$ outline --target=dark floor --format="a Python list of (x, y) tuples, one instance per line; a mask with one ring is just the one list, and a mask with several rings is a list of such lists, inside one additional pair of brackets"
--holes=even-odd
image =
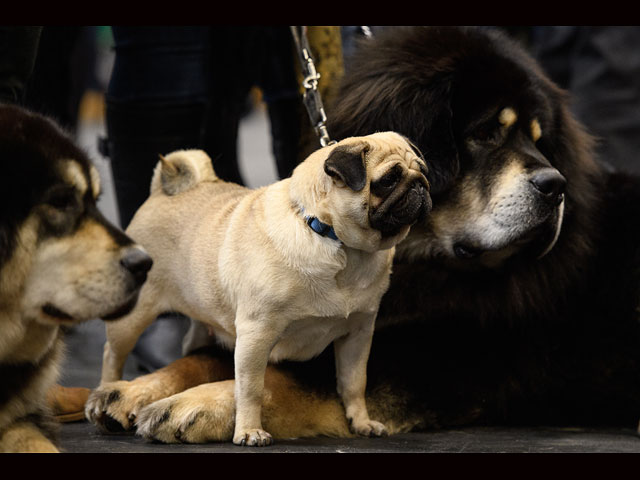
[[(62, 450), (68, 453), (299, 453), (450, 453), (458, 452), (473, 453), (597, 453), (640, 453), (640, 439), (634, 430), (605, 430), (554, 428), (518, 429), (506, 428), (472, 428), (435, 432), (402, 434), (379, 439), (360, 438), (347, 440), (326, 438), (278, 440), (272, 446), (263, 448), (237, 447), (230, 443), (198, 445), (166, 445), (148, 442), (134, 435), (103, 435), (87, 422), (62, 424), (58, 443)], [(61, 383), (68, 386), (95, 387), (99, 382), (102, 351), (104, 340), (104, 327), (101, 321), (95, 320), (76, 327), (67, 334), (68, 355)], [(135, 358), (130, 357), (125, 368), (124, 379), (130, 379), (140, 374)]]
[(640, 441), (633, 431), (607, 431), (552, 429), (519, 429), (481, 428), (454, 430), (443, 432), (402, 434), (380, 439), (361, 438), (344, 440), (340, 439), (320, 438), (288, 440), (278, 440), (272, 446), (259, 448), (241, 447), (228, 443), (197, 445), (182, 444), (166, 445), (151, 443), (133, 435), (104, 436), (86, 422), (65, 424), (61, 432), (59, 444), (64, 451), (80, 453), (362, 453), (577, 453), (640, 453)]

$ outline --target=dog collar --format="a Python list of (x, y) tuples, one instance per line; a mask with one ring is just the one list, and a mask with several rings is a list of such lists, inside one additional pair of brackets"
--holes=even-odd
[[(330, 238), (337, 241), (340, 241), (335, 232), (334, 228), (328, 224), (321, 222), (317, 217), (307, 216), (303, 216), (307, 224), (313, 231), (321, 236)], [(304, 214), (304, 209), (302, 209), (302, 213)]]
[(339, 240), (334, 230), (331, 226), (320, 221), (315, 217), (305, 217), (308, 226), (315, 232), (322, 236), (325, 236), (337, 241)]

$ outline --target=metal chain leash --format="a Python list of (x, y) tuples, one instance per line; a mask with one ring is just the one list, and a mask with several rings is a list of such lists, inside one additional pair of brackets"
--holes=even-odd
[[(317, 88), (320, 77), (320, 73), (317, 72), (306, 34), (307, 30), (307, 26), (290, 26), (291, 31), (296, 45), (300, 62), (303, 78), (302, 86), (306, 89), (303, 97), (303, 101), (311, 122), (319, 138), (320, 143), (322, 147), (336, 143), (336, 141), (330, 139), (326, 126), (327, 118), (324, 109), (320, 93)], [(360, 33), (367, 38), (372, 38), (373, 35), (371, 29), (367, 26), (360, 26)]]
[(303, 97), (303, 102), (322, 147), (336, 143), (330, 139), (326, 126), (326, 122), (327, 118), (324, 109), (320, 93), (317, 88), (320, 76), (316, 69), (307, 38), (306, 32), (307, 26), (291, 26), (290, 28), (296, 45), (302, 70), (303, 80), (302, 84), (305, 89)]
[(359, 26), (361, 34), (367, 38), (372, 38), (373, 36), (373, 34), (371, 28), (368, 26)]

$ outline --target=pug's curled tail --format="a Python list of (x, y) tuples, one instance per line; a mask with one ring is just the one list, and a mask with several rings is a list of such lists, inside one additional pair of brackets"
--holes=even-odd
[(213, 181), (218, 179), (214, 171), (211, 160), (207, 154), (201, 150), (180, 150), (171, 153), (165, 157), (160, 154), (160, 160), (156, 166), (153, 175), (151, 185), (151, 195), (161, 192), (167, 195), (175, 195), (188, 190), (192, 188), (202, 181)]

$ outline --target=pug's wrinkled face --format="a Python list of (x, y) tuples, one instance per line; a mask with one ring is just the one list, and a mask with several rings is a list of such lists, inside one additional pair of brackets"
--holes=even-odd
[(407, 235), (412, 225), (426, 216), (431, 211), (431, 199), (429, 193), (429, 184), (426, 178), (427, 167), (425, 162), (405, 137), (393, 132), (382, 132), (364, 137), (356, 137), (343, 140), (334, 147), (324, 163), (324, 171), (331, 178), (334, 188), (329, 189), (324, 204), (326, 221), (332, 225), (338, 237), (345, 245), (367, 251), (374, 251), (392, 248)]

